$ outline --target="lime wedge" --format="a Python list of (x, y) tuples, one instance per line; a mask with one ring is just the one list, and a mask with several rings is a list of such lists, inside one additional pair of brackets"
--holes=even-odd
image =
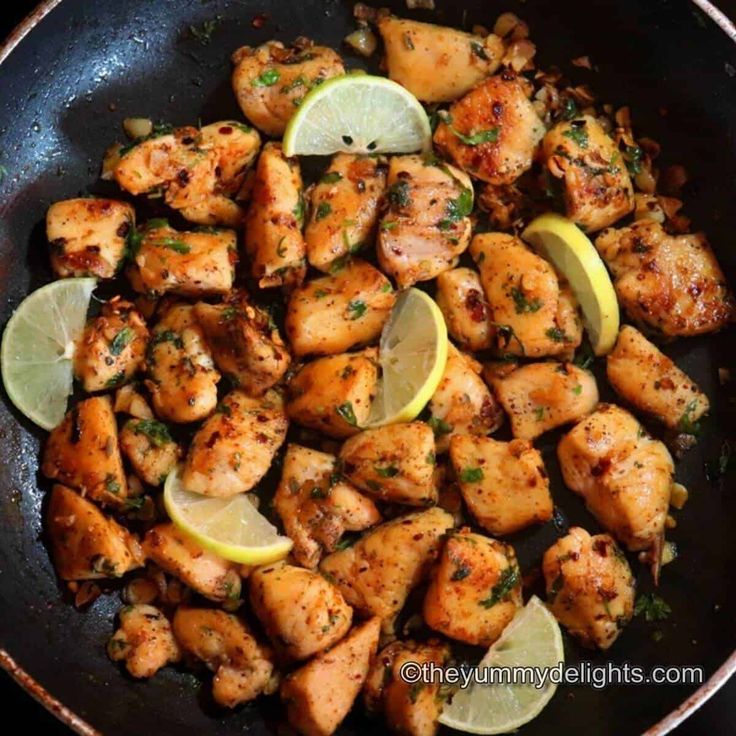
[(278, 531), (257, 509), (248, 493), (227, 497), (213, 497), (189, 492), (182, 487), (180, 479), (180, 467), (168, 474), (164, 488), (164, 505), (171, 519), (177, 527), (193, 538), (203, 547), (228, 560), (245, 564), (267, 564), (283, 558), (288, 554), (293, 542), (287, 537), (279, 535)]
[(0, 351), (0, 362), (4, 387), (10, 399), (17, 409), (37, 425), (49, 431), (58, 425), (65, 415), (68, 398), (73, 388), (73, 358), (76, 344), (83, 332), (92, 293), (96, 285), (95, 278), (71, 278), (55, 281), (36, 290), (24, 299), (9, 320), (4, 331)]
[[(451, 703), (446, 705), (439, 719), (440, 723), (460, 731), (477, 734), (499, 734), (512, 732), (535, 718), (543, 709), (555, 693), (557, 685), (547, 682), (541, 689), (532, 684), (473, 684), (466, 689), (460, 689), (453, 696)], [(555, 618), (535, 595), (505, 629), (501, 636), (490, 648), (478, 667), (535, 667), (544, 668), (553, 667), (564, 661), (564, 650), (559, 626)]]
[(445, 370), (448, 352), (447, 328), (442, 314), (436, 303), (424, 292), (411, 287), (400, 295), (383, 330), (380, 342), (379, 361), (382, 373), (366, 426), (373, 427), (412, 421), (421, 411), (435, 392)]
[(581, 308), (584, 322), (594, 353), (598, 356), (605, 355), (613, 349), (618, 335), (620, 318), (616, 294), (606, 267), (591, 241), (572, 221), (556, 213), (548, 213), (534, 219), (521, 236), (541, 255), (551, 262), (556, 269), (568, 282)]
[(431, 129), (428, 117), (420, 102), (402, 86), (386, 78), (362, 74), (351, 74), (334, 78), (316, 87), (308, 93), (287, 126), (283, 141), (285, 156), (304, 155), (329, 155), (339, 152), (360, 154), (381, 153), (407, 153), (429, 149), (431, 145)]

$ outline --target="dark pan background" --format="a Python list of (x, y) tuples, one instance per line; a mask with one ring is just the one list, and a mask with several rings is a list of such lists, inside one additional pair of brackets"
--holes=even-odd
[[(26, 233), (33, 230), (30, 260), (44, 259), (37, 225), (49, 200), (73, 195), (95, 180), (104, 139), (118, 135), (120, 120), (127, 115), (161, 115), (178, 124), (191, 122), (190, 109), (201, 110), (205, 122), (238, 112), (227, 94), (228, 55), (238, 42), (264, 40), (272, 34), (287, 41), (291, 34), (268, 25), (259, 35), (249, 27), (254, 10), (272, 9), (285, 20), (276, 0), (261, 3), (156, 0), (146, 22), (122, 9), (110, 16), (94, 13), (96, 2), (64, 1), (77, 10), (71, 27), (53, 23), (55, 35), (32, 55), (20, 48), (10, 61), (36, 71), (24, 79), (55, 73), (60, 89), (91, 90), (67, 99), (48, 87), (49, 120), (29, 120), (19, 114), (19, 125), (33, 128), (11, 138), (43, 152), (40, 160), (2, 147), (8, 131), (0, 129), (0, 162), (9, 168), (18, 155), (38, 178), (38, 192), (26, 184), (22, 199), (32, 208), (25, 220)], [(196, 732), (235, 733), (249, 720), (240, 713), (219, 723), (201, 714), (194, 702), (199, 694), (184, 675), (164, 674), (148, 685), (123, 680), (100, 656), (117, 600), (99, 600), (87, 614), (78, 614), (60, 599), (49, 564), (35, 549), (25, 548), (19, 534), (16, 559), (0, 557), (0, 641), (7, 646), (17, 635), (24, 644), (9, 649), (56, 695), (96, 725), (105, 726), (95, 715), (104, 701), (115, 716), (107, 722), (106, 732), (180, 734), (183, 722)], [(728, 79), (724, 64), (736, 65), (736, 51), (710, 22), (697, 18), (686, 0), (650, 0), (614, 3), (597, 1), (595, 15), (581, 19), (581, 26), (592, 30), (583, 38), (554, 39), (558, 21), (552, 21), (550, 33), (535, 25), (531, 32), (546, 61), (562, 62), (586, 52), (596, 60), (596, 44), (615, 45), (643, 65), (652, 51), (640, 27), (660, 26), (674, 43), (655, 47), (674, 71), (663, 87), (682, 84), (682, 97), (672, 101), (672, 143), (666, 153), (680, 155), (697, 178), (686, 210), (711, 231), (733, 235), (723, 245), (731, 248), (730, 265), (734, 265), (733, 228), (736, 217), (727, 208), (732, 203), (735, 144), (736, 79)], [(711, 513), (690, 509), (698, 517), (683, 525), (681, 549), (701, 544), (708, 550), (697, 559), (709, 569), (697, 570), (686, 559), (666, 571), (676, 593), (666, 596), (675, 609), (674, 620), (663, 625), (665, 639), (654, 646), (647, 626), (635, 626), (622, 637), (629, 645), (618, 656), (637, 662), (639, 649), (646, 663), (703, 662), (710, 674), (735, 646), (733, 590), (728, 590), (735, 554), (724, 551), (735, 509), (733, 499), (722, 498), (701, 479), (696, 492), (713, 494)], [(632, 734), (651, 724), (688, 694), (687, 689), (633, 689), (614, 692), (609, 707), (632, 711), (625, 717), (610, 712), (582, 689), (560, 692), (541, 721), (573, 733)], [(126, 76), (119, 89), (104, 80), (132, 56), (131, 44), (143, 43), (153, 58), (175, 44), (181, 75), (169, 103), (168, 91), (137, 95), (135, 81)], [(662, 100), (650, 74), (641, 73), (649, 92), (617, 89), (609, 70), (605, 85), (594, 75), (579, 74), (578, 81), (589, 81), (615, 102), (632, 102), (638, 128), (663, 141), (667, 123), (657, 118)], [(676, 732), (682, 736), (692, 734), (736, 735), (736, 680), (732, 681)], [(67, 730), (13, 684), (4, 672), (0, 677), (0, 698), (14, 722), (44, 734), (68, 734)], [(320, 21), (342, 12), (339, 1), (295, 3), (293, 28), (307, 28), (317, 40), (337, 43), (334, 31), (319, 33)], [(218, 13), (240, 20), (240, 31), (217, 30), (211, 48), (200, 48), (185, 37), (188, 22), (202, 22)], [(55, 66), (54, 53), (62, 32), (75, 44), (78, 30), (84, 37), (81, 58), (109, 60), (98, 68), (62, 69)], [(22, 609), (6, 596), (23, 588), (1, 583), (11, 567), (28, 566)], [(35, 4), (21, 1), (2, 11), (0, 37), (4, 36)], [(489, 23), (499, 12), (515, 8), (523, 18), (534, 15), (512, 1), (486, 0), (487, 12), (472, 19)], [(14, 499), (15, 514), (30, 514), (37, 525), (40, 495)], [(701, 178), (718, 170), (721, 155), (729, 181), (718, 198), (708, 199), (719, 187)], [(715, 434), (687, 462), (691, 468), (717, 452)], [(43, 621), (48, 617), (63, 621), (69, 635), (62, 646)], [(23, 455), (36, 453), (35, 441), (25, 438), (17, 446), (17, 455), (6, 464), (15, 467)], [(25, 89), (0, 87), (0, 108), (24, 96)], [(4, 500), (0, 533), (15, 535), (17, 529)], [(61, 138), (56, 163), (51, 136), (53, 113), (57, 113)], [(721, 9), (736, 18), (736, 0), (720, 1)], [(713, 88), (709, 106), (697, 89), (698, 83)], [(687, 361), (706, 359), (701, 341)], [(46, 276), (43, 266), (30, 281), (34, 287)], [(113, 40), (106, 34), (112, 21), (120, 32)], [(183, 721), (174, 715), (180, 708), (194, 717)], [(702, 44), (717, 46), (701, 59)], [(35, 469), (30, 462), (28, 483), (33, 488)], [(723, 607), (721, 617), (711, 613), (716, 601)], [(141, 5), (119, 0), (118, 8)], [(119, 102), (117, 111), (108, 110), (109, 101)], [(614, 40), (611, 29), (626, 29)], [(350, 733), (360, 733), (361, 725), (355, 722)], [(711, 226), (708, 218), (726, 221)]]

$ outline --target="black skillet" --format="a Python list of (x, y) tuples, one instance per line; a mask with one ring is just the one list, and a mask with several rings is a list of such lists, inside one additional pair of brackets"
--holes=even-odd
[[(0, 311), (0, 325), (26, 293), (51, 279), (42, 225), (45, 209), (55, 200), (104, 189), (95, 183), (103, 150), (118, 135), (125, 116), (144, 115), (182, 125), (240, 115), (229, 87), (229, 53), (239, 45), (306, 35), (336, 48), (352, 27), (352, 3), (339, 0), (52, 0), (41, 6), (0, 52)], [(475, 23), (490, 25), (499, 13), (512, 9), (529, 22), (542, 65), (559, 64), (579, 82), (590, 83), (605, 101), (632, 105), (636, 130), (661, 142), (666, 163), (684, 163), (692, 178), (685, 191), (686, 211), (696, 226), (707, 230), (733, 285), (736, 268), (736, 126), (736, 49), (725, 32), (736, 33), (721, 17), (721, 27), (693, 3), (683, 0), (598, 0), (592, 2), (553, 0), (439, 0), (437, 13), (406, 11), (403, 2), (384, 2), (398, 13), (469, 28)], [(108, 661), (103, 651), (119, 601), (117, 596), (102, 597), (80, 614), (57, 583), (42, 537), (41, 514), (46, 485), (37, 472), (41, 434), (3, 401), (0, 406), (0, 663), (42, 702), (82, 733), (149, 734), (274, 732), (281, 717), (277, 700), (224, 713), (212, 708), (205, 685), (190, 674), (167, 668), (149, 682), (133, 682)], [(710, 682), (699, 693), (696, 686), (562, 687), (542, 715), (522, 730), (523, 735), (562, 733), (636, 735), (667, 718), (650, 733), (663, 734), (721, 684), (736, 667), (736, 590), (734, 586), (736, 501), (732, 478), (707, 481), (703, 464), (717, 459), (734, 421), (728, 389), (719, 385), (717, 368), (731, 366), (736, 352), (732, 331), (718, 336), (678, 341), (667, 349), (710, 395), (715, 409), (703, 428), (699, 444), (678, 463), (677, 478), (690, 489), (691, 497), (670, 537), (679, 545), (680, 558), (664, 571), (660, 592), (674, 610), (668, 621), (651, 625), (638, 618), (628, 627), (607, 657), (584, 651), (565, 638), (568, 661), (617, 662), (702, 665)], [(557, 523), (513, 538), (525, 570), (537, 567), (543, 548), (571, 522), (597, 531), (596, 522), (553, 474), (555, 501), (565, 514)], [(358, 712), (348, 718), (340, 733), (357, 734), (384, 728)], [(596, 71), (572, 68), (570, 60), (589, 54)], [(210, 40), (190, 30), (214, 19)], [(557, 436), (541, 443), (551, 466)], [(649, 575), (640, 569), (640, 589), (651, 590)], [(349, 66), (363, 66), (361, 60), (347, 55)]]

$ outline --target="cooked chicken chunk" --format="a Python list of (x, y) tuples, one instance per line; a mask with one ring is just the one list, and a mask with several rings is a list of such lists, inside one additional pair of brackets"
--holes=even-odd
[(123, 453), (127, 458), (137, 476), (146, 483), (153, 486), (158, 486), (162, 484), (167, 476), (176, 466), (182, 454), (181, 449), (171, 436), (167, 425), (154, 419), (129, 419), (120, 430), (120, 446)]
[(436, 301), (444, 316), (450, 336), (464, 349), (471, 351), (485, 350), (492, 346), (495, 333), (490, 317), (490, 310), (482, 288), (478, 273), (470, 268), (460, 267), (439, 274), (436, 281)]
[(268, 135), (277, 138), (282, 136), (289, 120), (309, 90), (328, 79), (345, 73), (342, 61), (336, 52), (328, 47), (305, 45), (286, 47), (279, 41), (270, 41), (254, 49), (246, 46), (235, 51), (231, 59), (235, 65), (232, 78), (233, 91), (244, 114), (251, 122)]
[(479, 82), (496, 71), (504, 54), (504, 44), (498, 36), (491, 34), (485, 37), (470, 34), (453, 28), (388, 16), (378, 19), (378, 29), (384, 42), (386, 65), (389, 77), (406, 88), (419, 99), (428, 103), (452, 101), (463, 95)]
[(142, 317), (132, 304), (119, 297), (115, 297), (104, 304), (99, 315), (88, 322), (74, 354), (74, 373), (86, 392), (93, 392), (120, 385), (133, 377), (143, 362), (149, 333)]
[(485, 437), (474, 437), (467, 435), (455, 435), (450, 442), (450, 457), (464, 499), (471, 513), (482, 527), (495, 535), (511, 534), (532, 524), (551, 520), (553, 512), (553, 504), (549, 488), (549, 482), (541, 454), (527, 440), (515, 440), (504, 442)]
[(116, 390), (114, 402), (114, 409), (115, 413), (120, 413), (127, 414), (137, 419), (153, 419), (154, 415), (147, 401), (138, 388), (136, 384), (127, 384)]
[(280, 143), (269, 142), (264, 147), (258, 161), (251, 197), (245, 224), (245, 245), (251, 264), (251, 274), (262, 288), (284, 285), (289, 288), (300, 285), (306, 272), (306, 248), (302, 231), (305, 215), (305, 205), (302, 189), (302, 181), (298, 160), (285, 157)]
[(565, 484), (584, 498), (587, 507), (605, 529), (609, 531), (632, 551), (661, 549), (661, 545), (670, 498), (674, 467), (670, 454), (662, 443), (649, 437), (636, 419), (626, 411), (614, 405), (602, 404), (588, 417), (575, 426), (559, 443), (557, 452)]
[(240, 597), (241, 581), (234, 564), (227, 561), (217, 555), (202, 548), (190, 537), (178, 530), (174, 523), (163, 523), (149, 529), (144, 538), (143, 547), (146, 557), (208, 599), (218, 602), (229, 600), (236, 600)]
[(270, 650), (257, 642), (250, 630), (240, 618), (220, 610), (190, 608), (181, 605), (176, 611), (173, 622), (174, 635), (182, 648), (204, 662), (215, 673), (212, 692), (214, 700), (220, 705), (231, 708), (254, 699), (260, 695), (274, 692), (277, 685), (277, 677), (273, 664)]
[(251, 398), (239, 390), (232, 391), (222, 401), (217, 412), (204, 423), (192, 440), (182, 473), (182, 485), (190, 491), (210, 496), (229, 496), (249, 491), (259, 482), (269, 469), (275, 454), (284, 441), (288, 425), (281, 394), (272, 388), (262, 398)]
[(690, 336), (719, 330), (733, 320), (736, 313), (736, 304), (712, 250), (703, 234), (668, 235), (659, 223), (649, 220), (641, 220), (626, 228), (605, 230), (594, 242), (613, 274), (617, 296), (631, 318), (670, 336)]
[(549, 608), (560, 623), (585, 646), (608, 649), (632, 617), (634, 608), (635, 581), (625, 556), (608, 534), (591, 535), (583, 528), (573, 527), (566, 536), (556, 541), (544, 554), (543, 567)]
[(597, 404), (599, 396), (595, 378), (592, 373), (570, 363), (549, 362), (525, 364), (502, 378), (493, 380), (492, 384), (495, 394), (509, 417), (513, 436), (521, 439), (532, 440), (550, 430), (568, 423), (576, 422), (591, 412)]
[(529, 358), (570, 353), (582, 341), (582, 325), (578, 317), (576, 305), (571, 293), (561, 287), (554, 269), (546, 260), (532, 252), (521, 240), (512, 235), (497, 233), (485, 233), (475, 236), (469, 249), (479, 267), (481, 282), (490, 307), (491, 318), (497, 327), (497, 346), (501, 353), (524, 356)]
[(107, 647), (108, 656), (114, 661), (124, 661), (129, 674), (136, 678), (150, 678), (160, 669), (171, 663), (178, 662), (181, 658), (181, 651), (173, 635), (170, 623), (161, 611), (150, 605), (140, 605), (124, 606), (119, 613), (119, 627), (109, 641)]
[(470, 216), (473, 204), (473, 190), (468, 176), (461, 171), (441, 162), (433, 156), (410, 155), (392, 157), (389, 164), (387, 200), (390, 207), (380, 223), (377, 246), (379, 264), (383, 270), (395, 279), (400, 287), (404, 288), (420, 281), (426, 281), (455, 266), (460, 255), (467, 249), (471, 234)]
[(213, 150), (217, 155), (217, 163), (216, 174), (218, 178), (217, 190), (228, 196), (235, 196), (240, 191), (247, 173), (255, 161), (260, 148), (261, 142), (260, 136), (256, 130), (238, 121), (226, 120), (203, 126), (200, 130), (200, 147)]
[(668, 357), (632, 326), (622, 326), (614, 351), (607, 356), (607, 376), (610, 383), (620, 396), (638, 409), (651, 414), (668, 427), (686, 432), (692, 431), (696, 423), (709, 409), (709, 400), (692, 380)]
[(450, 107), (449, 112), (438, 126), (434, 135), (434, 142), (440, 150), (452, 159), (455, 164), (475, 178), (497, 185), (510, 184), (531, 167), (536, 148), (546, 131), (529, 99), (530, 85), (510, 71), (486, 79)]
[(198, 203), (179, 210), (183, 217), (194, 224), (211, 228), (215, 226), (220, 226), (239, 230), (245, 223), (245, 211), (241, 205), (222, 194), (214, 193)]
[(371, 342), (379, 336), (395, 302), (396, 296), (389, 281), (378, 269), (363, 261), (355, 259), (333, 274), (314, 279), (294, 291), (289, 298), (286, 320), (286, 332), (295, 355), (302, 356), (309, 354), (333, 354), (343, 352), (357, 345)]
[(523, 604), (521, 575), (513, 548), (509, 545), (465, 529), (449, 535), (431, 577), (431, 581), (424, 600), (423, 613), (425, 621), (429, 626), (451, 638), (485, 648), (495, 642)]
[(122, 577), (126, 572), (141, 567), (145, 562), (138, 540), (127, 530), (111, 518), (106, 516), (92, 503), (71, 489), (56, 483), (52, 490), (46, 517), (46, 528), (49, 537), (52, 557), (58, 576), (64, 580), (79, 580)]
[(72, 487), (99, 503), (118, 508), (124, 506), (128, 495), (128, 487), (118, 443), (118, 430), (110, 396), (88, 398), (78, 403), (69, 410), (61, 424), (52, 430), (47, 440), (43, 456), (42, 471), (46, 477)]
[(609, 226), (634, 210), (634, 195), (631, 180), (625, 163), (615, 143), (594, 117), (586, 115), (573, 120), (559, 122), (546, 134), (543, 144), (544, 165), (551, 176), (563, 180), (567, 216), (586, 232), (594, 232)]
[(290, 724), (297, 732), (306, 736), (331, 736), (350, 711), (366, 679), (372, 659), (377, 649), (380, 630), (380, 620), (376, 616), (353, 629), (349, 634), (331, 649), (318, 655), (308, 663), (285, 678), (280, 689), (281, 698), (287, 709), (287, 716)]
[(346, 258), (371, 244), (379, 214), (379, 206), (386, 184), (386, 165), (384, 160), (374, 157), (337, 154), (326, 171), (311, 191), (311, 216), (306, 226), (305, 237), (308, 259), (310, 264), (321, 271), (330, 272), (341, 264)]
[(105, 279), (114, 278), (125, 258), (127, 237), (135, 228), (135, 212), (130, 204), (108, 199), (80, 198), (56, 202), (49, 208), (46, 218), (46, 232), (51, 251), (51, 266), (58, 277), (69, 277), (94, 276)]

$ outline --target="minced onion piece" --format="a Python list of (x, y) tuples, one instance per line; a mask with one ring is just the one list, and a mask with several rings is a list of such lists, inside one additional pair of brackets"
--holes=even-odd
[(367, 27), (363, 27), (358, 29), (351, 33), (344, 39), (345, 43), (355, 50), (356, 52), (365, 57), (370, 57), (376, 51), (377, 45), (377, 40), (375, 35), (371, 29)]
[(145, 137), (151, 134), (153, 130), (153, 121), (149, 118), (136, 117), (132, 118), (126, 118), (123, 122), (123, 128), (126, 134), (132, 139), (136, 139)]

